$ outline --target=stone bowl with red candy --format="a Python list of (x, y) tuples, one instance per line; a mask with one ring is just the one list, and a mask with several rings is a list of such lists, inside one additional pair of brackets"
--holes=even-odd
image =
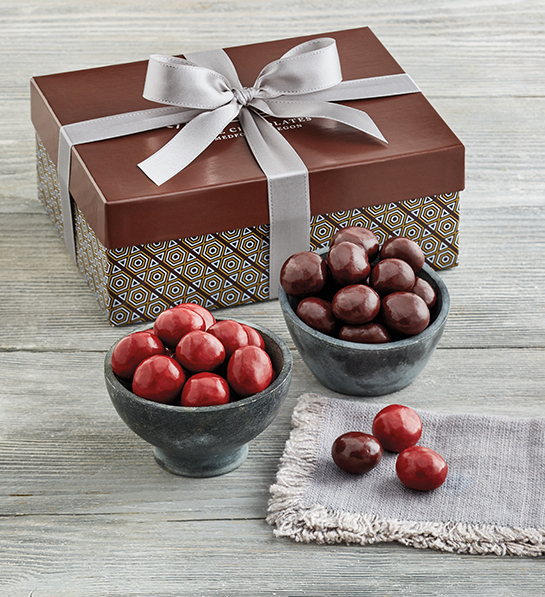
[(334, 235), (328, 248), (315, 252), (307, 251), (291, 255), (283, 265), (280, 277), (279, 300), (288, 330), (305, 364), (324, 386), (339, 393), (357, 396), (379, 396), (398, 391), (412, 383), (427, 364), (443, 333), (450, 306), (449, 292), (441, 277), (426, 264), (423, 252), (417, 243), (404, 237), (391, 237), (380, 248), (378, 237), (367, 228), (353, 226), (339, 229)]
[(207, 310), (196, 305), (182, 304), (162, 312), (151, 327), (134, 331), (123, 337), (110, 348), (104, 360), (105, 383), (114, 407), (127, 426), (140, 437), (152, 445), (156, 461), (169, 472), (188, 477), (210, 477), (228, 473), (242, 464), (248, 455), (248, 443), (265, 430), (275, 418), (288, 392), (292, 374), (292, 356), (286, 344), (273, 332), (259, 325), (238, 320), (216, 318)]

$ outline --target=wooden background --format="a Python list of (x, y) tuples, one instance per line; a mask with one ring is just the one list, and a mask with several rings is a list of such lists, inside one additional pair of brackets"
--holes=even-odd
[[(365, 547), (303, 545), (275, 538), (265, 519), (269, 491), (290, 427), (290, 414), (298, 394), (321, 388), (294, 352), (296, 369), (288, 401), (272, 426), (252, 443), (247, 463), (231, 474), (215, 479), (186, 479), (167, 474), (156, 465), (149, 446), (127, 430), (112, 408), (101, 376), (105, 351), (125, 332), (109, 326), (36, 198), (33, 131), (29, 116), (29, 80), (30, 76), (144, 59), (152, 53), (172, 54), (369, 25), (416, 82), (467, 147), (467, 188), (461, 202), (461, 266), (442, 274), (451, 292), (452, 309), (445, 334), (431, 362), (413, 385), (394, 396), (396, 402), (443, 412), (468, 412), (531, 416), (545, 413), (545, 41), (545, 6), (542, 0), (298, 0), (197, 2), (188, 0), (145, 2), (141, 0), (0, 0), (0, 543), (0, 595), (7, 597), (273, 597), (375, 597), (384, 595), (545, 596), (544, 559), (461, 556), (388, 544)], [(277, 302), (222, 311), (269, 327), (289, 341)]]

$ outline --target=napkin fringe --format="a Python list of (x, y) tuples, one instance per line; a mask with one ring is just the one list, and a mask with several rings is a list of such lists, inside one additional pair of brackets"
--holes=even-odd
[(380, 519), (375, 516), (329, 510), (319, 505), (303, 508), (299, 505), (311, 481), (317, 458), (317, 448), (313, 440), (316, 432), (324, 422), (328, 398), (307, 394), (301, 397), (293, 412), (292, 423), (293, 429), (287, 442), (275, 483), (271, 489), (267, 522), (276, 527), (273, 531), (276, 537), (288, 537), (296, 541), (308, 543), (313, 541), (320, 544), (356, 543), (363, 545), (384, 542), (396, 542), (416, 548), (426, 548), (462, 554), (492, 554), (500, 556), (541, 556), (545, 554), (545, 528), (523, 528), (464, 523), (397, 520)]
[(545, 529), (530, 529), (458, 523), (445, 523), (378, 519), (377, 517), (333, 511), (328, 511), (319, 505), (314, 507), (283, 512), (276, 511), (268, 517), (268, 523), (277, 525), (274, 534), (278, 537), (288, 537), (296, 541), (308, 543), (313, 541), (319, 544), (355, 543), (363, 545), (385, 542), (395, 542), (415, 548), (440, 550), (459, 554), (539, 557), (545, 554)]
[(316, 432), (324, 422), (327, 403), (327, 398), (312, 394), (305, 394), (299, 400), (292, 414), (292, 430), (286, 444), (285, 449), (280, 461), (280, 468), (275, 482), (270, 489), (272, 498), (269, 502), (269, 515), (266, 520), (270, 525), (275, 524), (280, 530), (286, 525), (291, 528), (292, 522), (284, 519), (290, 518), (289, 513), (295, 511), (298, 507), (300, 498), (304, 495), (316, 465), (317, 453), (314, 440)]

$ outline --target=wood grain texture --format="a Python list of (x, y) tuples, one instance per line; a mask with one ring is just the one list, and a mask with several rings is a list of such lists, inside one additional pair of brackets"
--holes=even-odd
[(544, 559), (461, 556), (388, 544), (363, 547), (309, 545), (276, 539), (264, 519), (270, 490), (290, 428), (291, 412), (300, 393), (324, 391), (300, 359), (290, 339), (277, 302), (224, 309), (220, 314), (250, 320), (272, 329), (288, 342), (294, 354), (294, 377), (288, 398), (275, 422), (251, 444), (249, 459), (236, 471), (216, 479), (188, 479), (171, 475), (156, 466), (150, 447), (124, 426), (110, 403), (102, 378), (103, 355), (126, 330), (110, 328), (36, 197), (34, 135), (29, 116), (29, 80), (30, 76), (144, 59), (152, 53), (175, 54), (369, 25), (413, 78), (467, 148), (467, 189), (461, 197), (460, 266), (441, 274), (451, 293), (451, 313), (440, 346), (419, 378), (405, 390), (376, 402), (394, 401), (429, 410), (530, 416), (545, 415), (545, 78), (545, 13), (542, 0), (331, 0), (326, 4), (310, 0), (227, 0), (222, 2), (115, 0), (0, 0), (0, 330), (0, 596), (5, 597), (268, 597), (475, 596), (544, 597)]
[[(262, 595), (278, 597), (321, 596), (331, 597), (393, 595), (424, 597), (452, 594), (473, 597), (492, 597), (518, 595), (541, 595), (538, 588), (542, 572), (542, 561), (493, 558), (480, 558), (419, 551), (386, 544), (357, 549), (345, 546), (318, 546), (271, 538), (270, 531), (263, 521), (241, 520), (234, 522), (197, 521), (187, 522), (152, 514), (148, 516), (58, 516), (54, 518), (28, 517), (0, 521), (0, 561), (9, 575), (3, 574), (0, 587), (5, 597), (34, 596), (138, 597), (146, 595), (201, 597), (220, 596), (252, 597)], [(17, 548), (5, 549), (5, 535), (19, 539)], [(24, 570), (16, 564), (22, 558), (29, 566)]]

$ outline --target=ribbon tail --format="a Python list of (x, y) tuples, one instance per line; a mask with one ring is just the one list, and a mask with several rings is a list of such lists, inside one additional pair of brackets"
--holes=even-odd
[(165, 145), (151, 156), (137, 165), (155, 184), (160, 185), (167, 181), (182, 170), (207, 148), (221, 132), (238, 114), (240, 107), (234, 100), (228, 104), (209, 112), (202, 112), (192, 120), (175, 136)]
[(305, 165), (297, 153), (278, 131), (260, 115), (248, 109), (244, 109), (240, 112), (239, 119), (247, 141), (259, 165), (267, 177), (269, 204), (270, 236), (269, 293), (271, 299), (278, 298), (278, 287), (282, 265), (288, 257), (297, 252), (310, 249), (310, 197), (308, 171)]
[(275, 100), (257, 100), (253, 105), (269, 115), (279, 117), (300, 117), (323, 118), (340, 122), (357, 129), (385, 143), (388, 143), (377, 126), (368, 114), (360, 110), (339, 104), (324, 102), (310, 102), (283, 100), (273, 99)]

